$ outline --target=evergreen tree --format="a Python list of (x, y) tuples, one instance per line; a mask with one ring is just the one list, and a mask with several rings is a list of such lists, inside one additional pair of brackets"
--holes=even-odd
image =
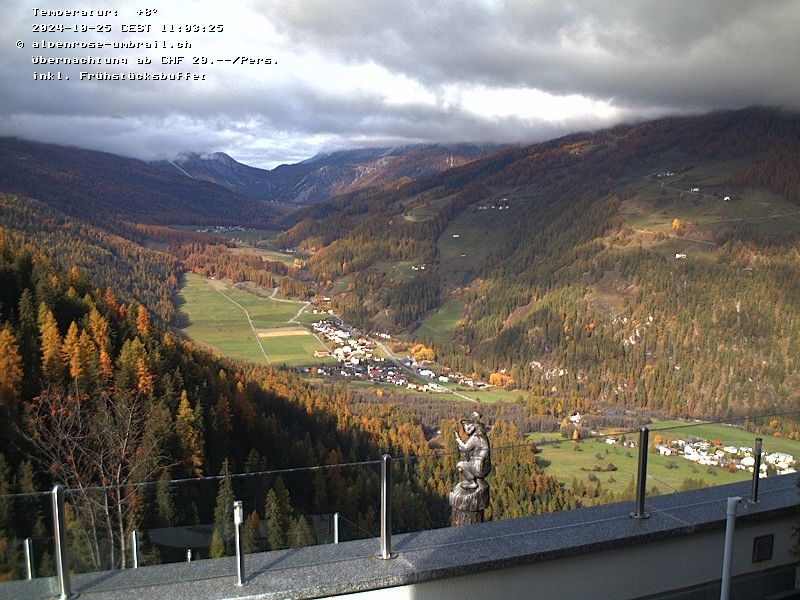
[(211, 558), (219, 558), (227, 555), (226, 543), (223, 540), (220, 530), (216, 527), (214, 527), (209, 548), (209, 554)]
[(246, 553), (252, 553), (258, 551), (258, 540), (260, 537), (260, 520), (257, 511), (252, 511), (244, 522), (243, 529), (243, 551)]
[(12, 528), (13, 512), (12, 499), (7, 495), (11, 493), (10, 480), (10, 472), (8, 464), (4, 455), (0, 453), (0, 574), (7, 578), (16, 578), (20, 566), (19, 543)]
[(28, 494), (19, 498), (16, 503), (18, 532), (22, 538), (29, 537), (40, 538), (45, 536), (45, 527), (41, 504), (35, 494), (41, 491), (37, 486), (32, 463), (27, 459), (20, 464), (17, 473), (16, 480), (18, 491), (22, 494)]
[(156, 486), (155, 496), (157, 515), (157, 519), (160, 527), (168, 527), (176, 524), (175, 490), (169, 480), (169, 471), (163, 470), (159, 478), (159, 481)]
[(284, 509), (274, 489), (271, 489), (267, 492), (265, 504), (265, 518), (267, 522), (267, 541), (271, 550), (281, 549), (286, 547), (289, 521), (289, 515)]
[(37, 391), (40, 376), (39, 351), (39, 343), (37, 331), (36, 311), (32, 293), (28, 287), (21, 294), (18, 306), (18, 321), (17, 338), (20, 354), (23, 364), (22, 396), (27, 399), (34, 397)]
[(304, 516), (301, 515), (292, 521), (289, 537), (289, 546), (293, 548), (303, 547), (315, 544), (315, 539), (311, 530), (311, 528), (307, 520)]
[[(233, 505), (234, 499), (230, 469), (228, 460), (224, 459), (221, 473), (222, 479), (218, 491), (214, 513), (214, 531), (218, 539), (215, 549), (218, 554), (212, 554), (212, 557), (222, 556), (230, 553), (231, 543), (234, 534), (233, 513)], [(222, 554), (219, 554), (221, 548)]]

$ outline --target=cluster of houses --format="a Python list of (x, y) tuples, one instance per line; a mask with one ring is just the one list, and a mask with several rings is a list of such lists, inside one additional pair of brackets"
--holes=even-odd
[[(411, 357), (407, 357), (400, 360), (401, 364), (407, 369), (415, 372), (419, 377), (431, 380), (431, 382), (426, 384), (430, 391), (448, 391), (438, 383), (447, 383), (454, 382), (461, 386), (481, 390), (492, 387), (490, 384), (466, 375), (457, 371), (448, 371), (447, 374), (437, 374), (430, 369), (427, 365), (419, 363)], [(425, 391), (421, 386), (420, 391)]]
[[(686, 439), (688, 440), (679, 439), (671, 442), (669, 446), (665, 444), (659, 444), (654, 447), (662, 456), (679, 456), (703, 466), (711, 466), (728, 467), (732, 464), (739, 470), (753, 471), (755, 463), (752, 448), (729, 446), (716, 447), (706, 440)], [(774, 467), (777, 473), (782, 475), (796, 472), (794, 468), (794, 456), (784, 453), (774, 452), (763, 455), (763, 460), (760, 466), (760, 476), (765, 478), (770, 465)]]
[(204, 233), (223, 234), (223, 233), (236, 232), (234, 231), (241, 232), (247, 231), (249, 230), (242, 226), (230, 226), (212, 225), (199, 228), (195, 229), (196, 232)]
[[(333, 351), (315, 351), (314, 357), (333, 356), (339, 364), (334, 367), (325, 367), (318, 369), (318, 374), (334, 377), (341, 377), (395, 385), (414, 390), (443, 392), (447, 389), (433, 381), (420, 385), (410, 381), (408, 372), (375, 354), (375, 343), (366, 337), (359, 335), (356, 330), (345, 328), (339, 318), (329, 318), (314, 323), (312, 327), (318, 337), (328, 344), (334, 346)], [(389, 334), (379, 334), (384, 339), (390, 339)], [(414, 370), (404, 363), (409, 370)]]
[(341, 326), (341, 321), (335, 318), (330, 318), (315, 322), (312, 326), (313, 330), (322, 341), (334, 346), (333, 351), (314, 351), (314, 357), (334, 356), (339, 363), (354, 366), (358, 366), (367, 361), (382, 361), (382, 358), (374, 356), (375, 344), (371, 341), (364, 337), (355, 335)]
[(509, 205), (507, 203), (507, 198), (502, 198), (498, 203), (484, 204), (480, 204), (476, 209), (480, 211), (485, 210), (498, 210), (500, 211), (509, 209)]
[[(322, 367), (317, 370), (318, 374), (323, 376), (340, 377), (389, 384), (415, 391), (443, 393), (449, 391), (443, 384), (453, 381), (465, 386), (477, 389), (483, 389), (491, 387), (488, 383), (454, 372), (447, 375), (437, 374), (427, 366), (410, 357), (400, 359), (400, 366), (374, 354), (376, 345), (370, 338), (361, 335), (354, 329), (346, 328), (338, 318), (330, 317), (314, 323), (312, 327), (317, 336), (329, 346), (333, 346), (334, 350), (320, 350), (313, 352), (316, 358), (332, 356), (337, 359), (338, 365), (331, 367)], [(375, 336), (384, 339), (391, 339), (390, 334), (376, 332)]]

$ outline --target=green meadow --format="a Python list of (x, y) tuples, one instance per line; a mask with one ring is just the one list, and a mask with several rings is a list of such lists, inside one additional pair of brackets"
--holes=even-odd
[(436, 343), (450, 338), (455, 327), (462, 316), (463, 308), (463, 304), (457, 300), (452, 300), (442, 305), (439, 309), (424, 320), (414, 334), (424, 339), (429, 339)]
[(260, 298), (219, 281), (206, 279), (195, 274), (188, 273), (180, 295), (181, 301), (180, 310), (184, 333), (197, 342), (212, 348), (225, 357), (259, 363), (285, 364), (290, 367), (306, 364), (320, 364), (320, 360), (313, 357), (314, 350), (323, 350), (324, 346), (312, 334), (279, 336), (257, 339), (245, 313), (249, 313), (252, 324), (257, 330), (264, 329), (297, 328), (297, 324), (289, 322), (304, 304)]

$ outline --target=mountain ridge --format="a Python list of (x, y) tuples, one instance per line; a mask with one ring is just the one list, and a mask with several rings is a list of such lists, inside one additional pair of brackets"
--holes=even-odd
[(189, 153), (170, 161), (154, 163), (167, 170), (173, 168), (190, 178), (211, 182), (252, 199), (301, 205), (321, 202), (332, 196), (359, 190), (373, 185), (383, 185), (415, 179), (467, 163), (503, 147), (490, 144), (422, 144), (387, 147), (360, 148), (319, 153), (298, 163), (281, 165), (269, 170), (256, 168), (239, 162), (224, 153)]

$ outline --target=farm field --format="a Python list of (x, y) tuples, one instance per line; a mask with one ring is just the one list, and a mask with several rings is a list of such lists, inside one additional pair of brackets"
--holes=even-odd
[[(225, 357), (259, 363), (283, 364), (294, 366), (324, 362), (313, 357), (314, 350), (323, 350), (324, 346), (310, 332), (302, 333), (297, 324), (289, 322), (297, 313), (304, 303), (271, 300), (254, 296), (216, 280), (210, 280), (189, 272), (184, 287), (181, 291), (182, 304), (180, 309), (186, 325), (183, 329), (184, 333), (197, 342), (211, 347)], [(264, 337), (257, 338), (254, 329)], [(249, 313), (252, 327), (245, 313)]]

